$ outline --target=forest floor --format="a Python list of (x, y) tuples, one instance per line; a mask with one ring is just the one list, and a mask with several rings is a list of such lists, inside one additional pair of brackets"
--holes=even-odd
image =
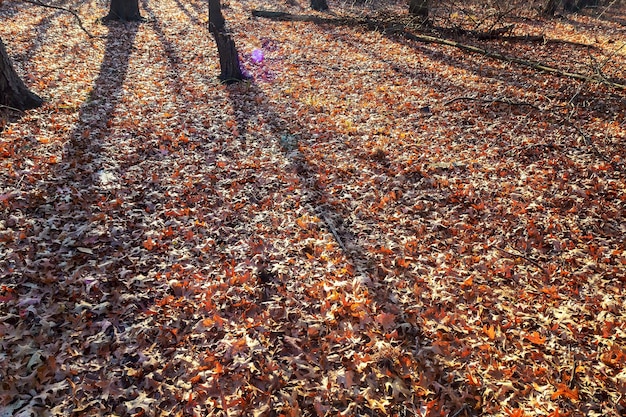
[[(358, 26), (275, 21), (251, 17), (252, 9), (278, 9), (274, 2), (240, 0), (224, 4), (224, 13), (251, 81), (232, 85), (220, 85), (216, 46), (208, 31), (206, 1), (139, 1), (145, 23), (99, 23), (108, 1), (59, 2), (76, 9), (94, 38), (87, 37), (70, 14), (10, 0), (0, 4), (0, 36), (28, 86), (47, 100), (42, 107), (4, 121), (0, 135), (0, 416), (62, 415), (175, 416), (624, 416), (626, 403), (626, 90), (557, 76), (447, 46), (413, 41), (397, 34)], [(455, 40), (582, 74), (601, 74), (619, 84), (626, 84), (626, 14), (612, 9), (604, 14), (508, 20), (514, 35), (541, 35), (560, 42), (513, 39), (476, 40), (466, 35)], [(333, 12), (391, 16), (376, 10), (330, 4)], [(314, 13), (292, 1), (279, 9), (295, 13)], [(255, 48), (264, 52), (262, 63), (252, 61)]]

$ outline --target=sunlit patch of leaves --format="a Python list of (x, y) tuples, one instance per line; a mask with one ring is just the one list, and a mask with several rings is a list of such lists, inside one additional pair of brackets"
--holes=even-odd
[[(223, 9), (253, 82), (230, 86), (219, 84), (217, 53), (206, 28), (206, 4), (166, 2), (144, 4), (147, 23), (88, 27), (110, 41), (87, 40), (68, 16), (51, 14), (22, 3), (15, 14), (4, 10), (0, 36), (7, 41), (29, 86), (46, 96), (47, 104), (3, 125), (0, 143), (0, 407), (16, 415), (48, 412), (54, 415), (372, 415), (617, 416), (624, 413), (626, 343), (624, 293), (626, 278), (624, 140), (626, 136), (623, 97), (603, 86), (576, 83), (432, 45), (416, 45), (360, 29), (250, 19), (249, 10), (262, 2), (232, 2)], [(538, 23), (543, 33), (573, 41), (601, 40), (601, 53), (610, 54), (617, 26), (602, 20), (603, 31), (582, 27), (594, 18), (581, 15), (578, 27), (559, 21)], [(510, 49), (521, 55), (547, 54), (564, 68), (583, 69), (568, 46), (529, 46), (522, 43)], [(75, 5), (87, 23), (107, 14), (105, 4), (87, 2)], [(613, 55), (612, 73), (624, 74), (624, 55)], [(256, 49), (265, 51), (262, 63), (249, 60)], [(100, 68), (104, 59), (115, 68)]]

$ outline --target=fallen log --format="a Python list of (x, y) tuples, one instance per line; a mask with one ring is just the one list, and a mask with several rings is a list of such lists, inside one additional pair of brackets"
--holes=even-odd
[(361, 26), (373, 31), (378, 31), (390, 35), (396, 35), (412, 41), (450, 46), (467, 52), (479, 54), (490, 58), (531, 68), (543, 72), (587, 82), (600, 83), (621, 90), (626, 90), (626, 85), (609, 80), (599, 75), (588, 75), (565, 71), (539, 62), (502, 54), (479, 47), (443, 38), (422, 34), (416, 34), (405, 30), (404, 26), (388, 22), (383, 22), (372, 19), (340, 18), (330, 18), (313, 15), (298, 15), (285, 12), (262, 10), (252, 10), (252, 16), (278, 21), (290, 21), (309, 22), (317, 24), (328, 24), (344, 26)]

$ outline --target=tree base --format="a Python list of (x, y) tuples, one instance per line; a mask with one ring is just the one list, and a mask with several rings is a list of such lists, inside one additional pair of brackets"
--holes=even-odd
[(0, 41), (0, 105), (13, 109), (22, 110), (26, 110), (38, 107), (44, 102), (42, 98), (29, 90), (15, 71), (10, 60), (7, 52), (1, 40)]
[(136, 21), (140, 22), (144, 20), (140, 14), (138, 0), (111, 0), (109, 12), (106, 16), (102, 18), (102, 22), (113, 21)]
[(311, 8), (316, 11), (325, 11), (329, 10), (329, 7), (326, 0), (311, 0), (310, 5)]
[(218, 78), (221, 84), (230, 85), (239, 83), (243, 81), (248, 81), (252, 80), (252, 77), (250, 76), (243, 75), (239, 78), (224, 78), (221, 74)]
[(100, 19), (101, 22), (119, 21), (122, 22), (138, 22), (142, 23), (147, 21), (148, 20), (140, 15), (139, 16), (127, 17), (121, 17), (115, 14), (110, 13)]
[(5, 107), (8, 109), (12, 109), (24, 111), (36, 108), (42, 105), (44, 101), (41, 97), (25, 88), (21, 88), (16, 91), (7, 91), (9, 92), (0, 91), (0, 107)]

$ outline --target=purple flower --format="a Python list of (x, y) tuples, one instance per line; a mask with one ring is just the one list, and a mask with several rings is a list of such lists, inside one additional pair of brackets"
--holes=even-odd
[(261, 63), (264, 59), (264, 54), (262, 50), (260, 49), (254, 49), (251, 54), (251, 60), (256, 64), (257, 64)]

